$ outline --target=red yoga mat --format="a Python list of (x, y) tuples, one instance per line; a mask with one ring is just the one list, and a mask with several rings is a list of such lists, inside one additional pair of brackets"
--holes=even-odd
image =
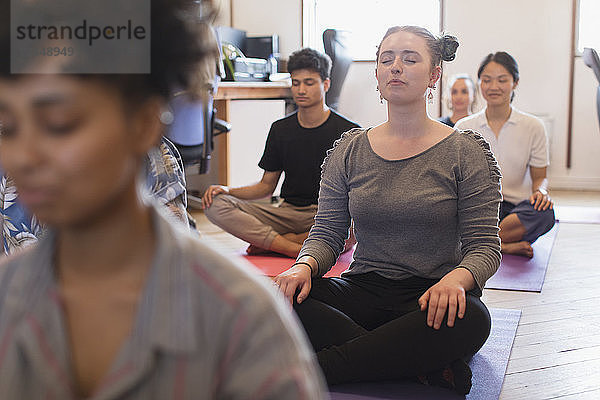
[[(254, 265), (266, 275), (272, 277), (277, 275), (291, 267), (295, 260), (275, 253), (270, 253), (262, 255), (254, 255), (250, 256), (245, 254), (245, 251), (242, 255), (245, 259)], [(348, 269), (349, 266), (353, 259), (353, 249), (340, 255), (337, 262), (327, 274), (325, 274), (325, 277), (339, 277), (342, 272)]]

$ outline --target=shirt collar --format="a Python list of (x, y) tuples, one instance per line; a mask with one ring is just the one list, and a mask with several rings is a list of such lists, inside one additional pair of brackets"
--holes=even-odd
[[(486, 113), (487, 108), (485, 108), (476, 114), (475, 114), (474, 118), (479, 128), (487, 127), (488, 123)], [(518, 124), (521, 118), (521, 114), (516, 108), (511, 105), (511, 112), (509, 118), (506, 123), (511, 124)]]
[[(157, 247), (136, 314), (132, 334), (139, 349), (146, 347), (145, 351), (159, 349), (168, 352), (193, 352), (197, 347), (197, 340), (195, 315), (191, 308), (193, 292), (188, 274), (190, 269), (181, 253), (181, 235), (185, 235), (187, 240), (193, 240), (190, 233), (178, 228), (175, 221), (169, 221), (169, 217), (162, 211), (152, 206), (152, 217)], [(44, 332), (55, 332), (48, 337), (66, 335), (66, 331), (56, 324), (65, 319), (56, 284), (53, 263), (55, 248), (55, 233), (49, 229), (37, 244), (16, 255), (14, 264), (9, 258), (4, 267), (13, 274), (3, 308), (14, 316), (24, 316), (15, 322), (18, 331), (22, 325), (29, 325), (32, 318), (37, 321)], [(66, 345), (66, 338), (56, 338)]]
[[(178, 228), (162, 212), (152, 208), (153, 229), (156, 233), (157, 248), (135, 318), (132, 333), (125, 341), (112, 364), (111, 369), (95, 395), (105, 398), (112, 398), (127, 391), (146, 375), (156, 359), (155, 354), (194, 353), (197, 348), (197, 316), (192, 309), (192, 280), (186, 274), (190, 269), (182, 250), (191, 246), (184, 240), (193, 241), (189, 232), (187, 238), (181, 237), (187, 232), (176, 233)], [(29, 249), (4, 263), (0, 284), (9, 284), (6, 295), (2, 300), (4, 315), (0, 315), (0, 321), (9, 324), (4, 335), (14, 332), (15, 343), (19, 344), (22, 357), (26, 357), (35, 376), (43, 380), (45, 386), (54, 388), (59, 398), (72, 398), (71, 360), (63, 307), (58, 295), (53, 263), (55, 248), (55, 234), (49, 230), (40, 241)]]
[(515, 108), (511, 105), (511, 113), (507, 122), (507, 123), (512, 124), (518, 124), (521, 118), (521, 113)]
[(484, 109), (473, 115), (473, 119), (477, 126), (477, 128), (482, 128), (487, 126), (487, 120), (485, 112), (487, 112), (486, 111), (485, 107)]

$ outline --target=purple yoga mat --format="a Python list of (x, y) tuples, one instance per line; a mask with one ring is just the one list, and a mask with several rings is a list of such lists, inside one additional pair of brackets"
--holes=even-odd
[[(492, 324), (491, 334), (487, 341), (477, 354), (473, 357), (469, 364), (473, 372), (472, 388), (466, 399), (471, 400), (493, 400), (499, 398), (508, 362), (516, 331), (521, 314), (521, 310), (501, 309), (491, 308)], [(382, 382), (378, 383), (369, 383), (338, 385), (330, 387), (331, 400), (428, 400), (433, 399), (442, 400), (465, 399), (465, 397), (461, 396), (450, 390), (418, 384), (411, 382)]]
[(556, 224), (551, 230), (537, 239), (532, 246), (534, 250), (534, 257), (530, 259), (526, 257), (513, 255), (503, 255), (501, 264), (498, 270), (487, 282), (485, 288), (490, 289), (541, 292), (545, 277), (549, 260), (558, 229), (559, 224)]
[(600, 224), (600, 207), (569, 206), (555, 206), (555, 216), (557, 221), (564, 223), (572, 223), (595, 224)]

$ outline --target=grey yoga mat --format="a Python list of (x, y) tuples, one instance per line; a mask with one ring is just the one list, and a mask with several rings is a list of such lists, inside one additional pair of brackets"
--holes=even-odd
[(541, 292), (553, 246), (560, 224), (556, 224), (551, 230), (537, 239), (532, 246), (534, 250), (534, 257), (530, 259), (526, 257), (513, 255), (503, 255), (499, 269), (487, 282), (485, 288), (490, 289)]
[[(490, 308), (492, 323), (491, 334), (487, 341), (477, 354), (475, 354), (469, 364), (473, 372), (472, 387), (471, 391), (465, 398), (469, 400), (491, 400), (498, 399), (501, 389), (516, 331), (521, 314), (520, 310)], [(409, 382), (378, 382), (376, 383), (363, 383), (339, 385), (330, 387), (331, 400), (428, 400), (432, 399), (441, 400), (465, 399), (451, 390)]]

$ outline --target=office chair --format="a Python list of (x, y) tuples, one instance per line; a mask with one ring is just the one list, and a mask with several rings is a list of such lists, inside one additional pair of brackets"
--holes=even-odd
[(209, 45), (214, 48), (214, 57), (207, 56), (198, 71), (200, 83), (199, 93), (177, 92), (172, 95), (166, 112), (161, 115), (161, 121), (168, 126), (165, 136), (176, 145), (189, 174), (191, 167), (198, 169), (192, 171), (198, 174), (205, 174), (209, 171), (211, 155), (214, 146), (213, 137), (219, 134), (228, 132), (231, 128), (230, 124), (215, 117), (216, 113), (213, 100), (221, 78), (224, 74), (224, 68), (221, 61), (219, 41), (213, 28), (209, 25), (205, 25), (207, 41), (213, 42)]
[(200, 98), (194, 98), (186, 92), (175, 93), (169, 103), (170, 113), (164, 122), (169, 125), (166, 135), (169, 140), (175, 144), (188, 171), (192, 168), (194, 173), (201, 174), (207, 174), (210, 169), (211, 154), (214, 148), (213, 137), (231, 130), (231, 124), (216, 118), (216, 110), (213, 105), (214, 92), (210, 91)]
[[(161, 116), (161, 121), (168, 126), (165, 136), (174, 144), (181, 156), (187, 176), (191, 173), (204, 174), (209, 173), (211, 156), (214, 146), (213, 137), (219, 134), (229, 132), (231, 128), (230, 124), (217, 118), (213, 100), (216, 93), (223, 69), (223, 65), (218, 63), (220, 56), (213, 58), (207, 57), (198, 73), (201, 80), (200, 93), (177, 92), (172, 95), (167, 110)], [(215, 48), (219, 48), (217, 39), (211, 27), (207, 26), (212, 34)], [(192, 204), (197, 204), (199, 199), (188, 193), (188, 199)], [(215, 49), (215, 54), (219, 54)]]
[(340, 94), (349, 69), (352, 62), (352, 58), (346, 46), (349, 34), (349, 32), (330, 29), (326, 29), (323, 33), (323, 40), (325, 53), (332, 59), (332, 68), (330, 78), (331, 82), (329, 90), (326, 94), (326, 102), (328, 106), (334, 109), (338, 108)]
[(600, 59), (597, 53), (594, 49), (590, 48), (584, 48), (583, 57), (584, 63), (593, 70), (598, 81), (599, 85), (597, 91), (596, 105), (597, 107), (597, 113), (600, 123)]

